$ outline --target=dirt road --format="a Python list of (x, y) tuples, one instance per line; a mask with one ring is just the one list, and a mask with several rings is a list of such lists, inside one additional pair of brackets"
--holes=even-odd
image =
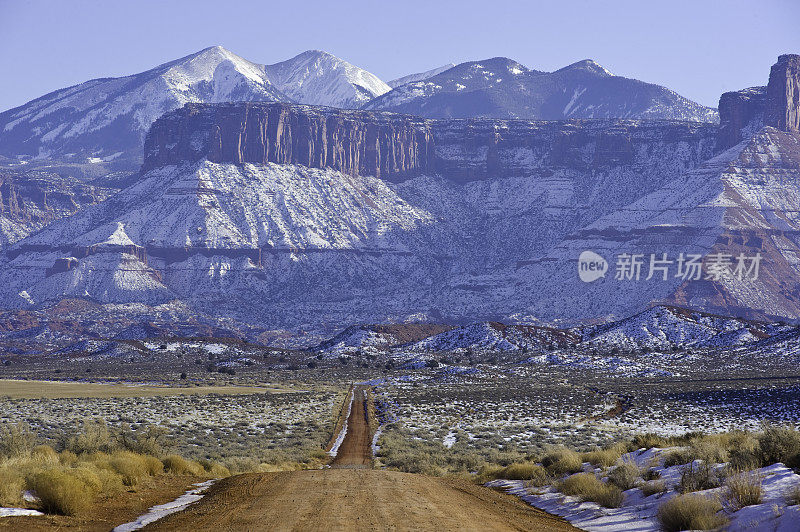
[(439, 532), (450, 530), (498, 530), (559, 531), (578, 530), (561, 519), (531, 507), (515, 497), (476, 485), (466, 479), (429, 477), (422, 475), (371, 469), (371, 436), (363, 390), (356, 386), (352, 408), (348, 420), (348, 430), (330, 469), (287, 472), (237, 475), (218, 482), (201, 501), (182, 512), (172, 515), (145, 528), (149, 531), (248, 530), (304, 531), (309, 530), (435, 530)]
[(369, 428), (368, 413), (366, 402), (366, 390), (362, 387), (355, 387), (352, 408), (347, 423), (347, 431), (344, 439), (338, 450), (338, 452), (331, 465), (332, 468), (370, 468), (372, 463), (371, 436)]
[(497, 530), (558, 531), (577, 530), (562, 520), (526, 505), (514, 497), (485, 488), (463, 479), (441, 478), (382, 470), (360, 469), (331, 469), (292, 472), (239, 475), (222, 480), (210, 490), (205, 498), (185, 511), (168, 517), (144, 529), (150, 531), (245, 530), (249, 531), (266, 530), (286, 531), (303, 530), (434, 530), (438, 532), (450, 530)]

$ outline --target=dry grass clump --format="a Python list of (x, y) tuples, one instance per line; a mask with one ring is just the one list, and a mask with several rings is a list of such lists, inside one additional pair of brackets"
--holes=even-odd
[(8, 467), (0, 468), (0, 506), (15, 507), (19, 505), (22, 501), (22, 494), (24, 487), (24, 477), (18, 472)]
[(536, 476), (546, 476), (546, 472), (544, 468), (537, 464), (529, 462), (512, 464), (501, 469), (498, 473), (498, 478), (501, 478), (511, 480), (529, 480)]
[(576, 496), (585, 501), (591, 501), (608, 508), (616, 508), (622, 505), (623, 497), (622, 491), (616, 486), (602, 482), (593, 473), (579, 473), (568, 477), (556, 485), (557, 489), (566, 495)]
[(780, 462), (791, 468), (800, 468), (800, 432), (792, 428), (769, 425), (765, 425), (762, 433), (757, 436), (762, 464), (767, 465)]
[(641, 489), (645, 497), (648, 497), (657, 494), (665, 493), (667, 491), (667, 487), (665, 481), (660, 479), (656, 479), (645, 482), (641, 485)]
[(542, 458), (541, 463), (550, 475), (559, 476), (576, 473), (582, 471), (582, 463), (581, 456), (577, 453), (571, 450), (564, 448), (560, 448), (549, 452)]
[(609, 472), (608, 481), (615, 485), (624, 491), (634, 488), (641, 482), (641, 470), (633, 460), (628, 459), (626, 460), (620, 460), (616, 467)]
[(719, 501), (696, 494), (688, 494), (674, 497), (663, 503), (658, 510), (658, 518), (665, 532), (678, 532), (686, 530), (712, 530), (722, 527), (727, 523), (727, 519), (719, 513), (722, 507)]
[(697, 461), (684, 466), (681, 471), (681, 478), (677, 488), (680, 493), (685, 493), (708, 490), (721, 486), (725, 479), (723, 472), (712, 464), (707, 462)]
[(135, 486), (145, 477), (149, 476), (148, 466), (144, 457), (127, 451), (113, 453), (108, 462), (112, 470), (119, 474), (122, 479), (123, 484), (130, 487)]
[(183, 458), (177, 455), (169, 455), (162, 460), (165, 470), (169, 473), (180, 475), (190, 475), (199, 476), (204, 473), (204, 468), (197, 463)]
[(596, 466), (603, 467), (609, 467), (615, 464), (624, 453), (627, 452), (627, 445), (623, 443), (618, 443), (612, 446), (583, 453), (582, 457), (583, 461), (588, 462)]
[(0, 430), (0, 458), (12, 458), (27, 455), (33, 448), (36, 440), (35, 435), (26, 424), (18, 423), (20, 424), (4, 424)]
[(41, 471), (33, 475), (28, 484), (41, 500), (42, 509), (48, 513), (54, 513), (72, 516), (81, 514), (90, 507), (96, 495), (92, 488), (79, 478), (65, 471), (56, 469)]
[[(0, 506), (17, 506), (23, 504), (22, 496), (23, 490), (32, 490), (41, 500), (41, 509), (46, 512), (68, 515), (78, 515), (84, 512), (99, 495), (112, 496), (124, 489), (136, 486), (145, 479), (162, 474), (166, 465), (171, 472), (202, 477), (212, 476), (217, 477), (228, 476), (229, 470), (209, 460), (202, 465), (174, 455), (166, 457), (164, 463), (156, 456), (130, 451), (106, 430), (104, 423), (87, 423), (87, 433), (72, 436), (62, 441), (69, 448), (59, 452), (46, 445), (34, 446), (35, 440), (26, 426), (5, 426), (0, 432), (0, 447), (3, 451), (0, 461)], [(152, 432), (145, 431), (132, 438), (128, 434), (128, 442), (144, 442), (142, 448), (155, 449)]]
[(725, 496), (726, 500), (726, 505), (730, 510), (735, 512), (744, 507), (762, 503), (764, 493), (762, 476), (753, 472), (740, 472), (729, 477), (726, 482)]

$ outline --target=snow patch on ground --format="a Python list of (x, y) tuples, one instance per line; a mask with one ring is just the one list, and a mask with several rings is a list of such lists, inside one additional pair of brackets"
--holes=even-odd
[(192, 504), (203, 498), (203, 492), (207, 490), (216, 480), (212, 479), (201, 483), (194, 484), (195, 487), (189, 490), (183, 495), (171, 502), (151, 507), (147, 513), (139, 517), (134, 521), (120, 525), (114, 528), (112, 532), (129, 532), (138, 530), (166, 516), (183, 510)]
[(334, 458), (337, 454), (340, 446), (344, 440), (347, 432), (349, 419), (352, 408), (354, 397), (354, 393), (350, 396), (350, 400), (344, 422), (342, 428), (335, 441), (333, 446), (327, 453)]
[(0, 507), (0, 517), (30, 516), (40, 516), (45, 514), (36, 510), (26, 509), (22, 508), (18, 508)]

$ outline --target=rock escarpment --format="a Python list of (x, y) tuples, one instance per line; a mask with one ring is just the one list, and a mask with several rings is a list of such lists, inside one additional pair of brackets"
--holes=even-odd
[(216, 105), (190, 104), (157, 120), (146, 139), (143, 173), (157, 167), (207, 159), (216, 163), (296, 164), (316, 168), (331, 168), (350, 175), (369, 175), (392, 181), (400, 181), (418, 174), (439, 174), (453, 181), (463, 182), (508, 176), (534, 175), (543, 167), (571, 168), (582, 171), (613, 166), (639, 164), (648, 156), (648, 146), (658, 143), (687, 144), (695, 164), (711, 153), (708, 147), (716, 133), (715, 125), (676, 121), (597, 120), (545, 121), (482, 119), (427, 120), (417, 117), (380, 112), (354, 111), (278, 103), (236, 103)]
[(422, 119), (408, 116), (286, 104), (243, 103), (218, 105), (190, 104), (157, 120), (146, 138), (143, 171), (169, 164), (206, 159), (212, 162), (297, 164), (314, 168), (332, 168), (346, 174), (385, 177), (429, 169), (433, 145), (429, 125)]
[(782, 131), (793, 132), (800, 131), (800, 55), (787, 54), (779, 56), (778, 61), (772, 66), (767, 86), (753, 87), (739, 91), (723, 93), (719, 102), (720, 124), (719, 148), (727, 148), (753, 136), (762, 126), (770, 126)]

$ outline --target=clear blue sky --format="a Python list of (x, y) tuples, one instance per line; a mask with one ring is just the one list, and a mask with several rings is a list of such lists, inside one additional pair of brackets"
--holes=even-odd
[(716, 106), (720, 92), (766, 83), (770, 66), (780, 53), (800, 53), (800, 2), (796, 0), (735, 0), (725, 1), (683, 0), (587, 1), (423, 0), (229, 1), (77, 0), (0, 0), (0, 110), (11, 108), (50, 91), (93, 78), (134, 74), (217, 43), (254, 62), (271, 63), (286, 59), (306, 49), (323, 49), (370, 71), (385, 80), (450, 63), (505, 55), (535, 69), (552, 70), (581, 59), (592, 58), (616, 74), (665, 85), (705, 105)]

